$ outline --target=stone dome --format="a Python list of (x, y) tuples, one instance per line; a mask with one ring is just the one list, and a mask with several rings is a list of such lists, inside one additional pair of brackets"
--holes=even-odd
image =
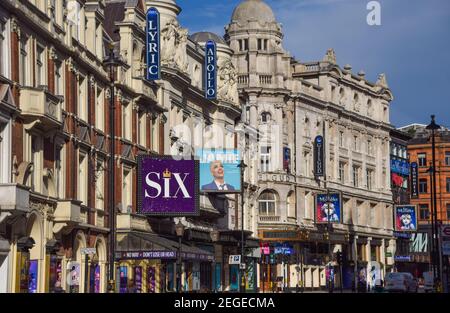
[(236, 7), (232, 15), (231, 21), (246, 22), (250, 20), (255, 20), (266, 23), (276, 22), (275, 16), (270, 6), (266, 4), (263, 0), (245, 0)]
[(227, 44), (222, 37), (218, 36), (218, 35), (211, 32), (198, 32), (191, 35), (190, 38), (192, 40), (195, 42), (200, 43), (205, 43), (209, 40), (213, 40), (214, 42), (219, 43), (224, 45), (228, 45)]

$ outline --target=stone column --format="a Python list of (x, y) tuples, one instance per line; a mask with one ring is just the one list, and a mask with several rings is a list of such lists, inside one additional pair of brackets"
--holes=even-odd
[(357, 265), (358, 259), (357, 242), (358, 236), (354, 236), (352, 248), (352, 257), (354, 261), (354, 283), (355, 289), (357, 292), (358, 286), (358, 267)]

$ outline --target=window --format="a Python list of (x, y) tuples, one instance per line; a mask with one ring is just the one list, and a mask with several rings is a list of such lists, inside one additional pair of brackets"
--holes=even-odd
[(159, 147), (158, 142), (158, 118), (155, 117), (155, 115), (152, 119), (151, 132), (151, 149), (154, 151), (158, 151)]
[(130, 212), (131, 211), (132, 203), (132, 176), (131, 169), (128, 169), (124, 168), (123, 172), (122, 193), (122, 200), (123, 208), (128, 210), (126, 211)]
[(123, 106), (122, 117), (122, 136), (124, 139), (131, 140), (131, 121), (132, 117), (131, 112), (131, 104), (129, 103), (124, 102)]
[(287, 209), (288, 217), (296, 217), (296, 203), (295, 194), (294, 192), (290, 192), (287, 198)]
[(447, 211), (447, 220), (450, 220), (450, 204), (447, 204), (447, 209), (446, 207)]
[(373, 174), (373, 170), (367, 169), (366, 172), (367, 188), (368, 190), (372, 190)]
[(310, 176), (311, 172), (310, 165), (310, 153), (309, 151), (305, 151), (304, 154), (304, 174), (306, 177)]
[(20, 60), (19, 64), (20, 68), (20, 76), (19, 81), (22, 86), (25, 86), (29, 84), (29, 79), (28, 70), (29, 66), (28, 47), (28, 39), (25, 35), (20, 41)]
[(276, 214), (276, 199), (275, 194), (271, 191), (264, 191), (260, 196), (258, 201), (259, 205), (259, 214), (265, 216), (272, 216)]
[(78, 200), (82, 201), (83, 205), (87, 205), (88, 189), (88, 159), (87, 154), (81, 152), (79, 153), (78, 168)]
[(368, 155), (372, 155), (373, 151), (372, 142), (370, 139), (367, 142), (367, 153)]
[(446, 192), (449, 193), (450, 193), (450, 178), (446, 178)]
[(358, 187), (359, 185), (359, 167), (357, 166), (353, 166), (353, 183), (354, 187)]
[(372, 101), (373, 100), (369, 99), (367, 105), (367, 113), (369, 114), (366, 114), (370, 117), (372, 117), (373, 112), (373, 108)]
[(96, 99), (95, 112), (95, 116), (96, 126), (99, 130), (104, 131), (105, 118), (104, 101), (104, 89), (97, 87), (96, 90)]
[(37, 45), (36, 54), (36, 87), (43, 86), (41, 85), (46, 85), (45, 76), (45, 51), (43, 47), (39, 45)]
[(34, 191), (39, 192), (40, 183), (39, 181), (41, 165), (40, 160), (40, 141), (38, 137), (36, 136), (32, 136), (31, 139), (31, 159), (33, 163), (33, 167), (31, 181), (31, 189)]
[(263, 39), (258, 39), (258, 50), (263, 50)]
[(339, 133), (339, 141), (340, 147), (344, 147), (344, 133), (345, 132), (341, 131)]
[(142, 111), (138, 113), (138, 144), (142, 146), (146, 146), (146, 113)]
[(427, 193), (427, 179), (420, 179), (419, 182), (419, 193)]
[(0, 20), (0, 75), (2, 75), (8, 77), (7, 68), (8, 61), (7, 54), (8, 48), (7, 39), (7, 35), (6, 24)]
[(97, 160), (96, 170), (95, 177), (96, 181), (95, 182), (95, 208), (99, 209), (104, 210), (104, 187), (105, 189), (104, 179), (105, 173), (104, 175), (105, 170), (104, 161), (102, 160)]
[(243, 40), (244, 44), (244, 49), (246, 52), (249, 48), (249, 40), (247, 39), (245, 39)]
[(57, 197), (59, 198), (63, 198), (64, 196), (64, 177), (63, 173), (64, 169), (64, 155), (63, 146), (56, 145), (55, 156), (55, 172), (56, 186)]
[(418, 160), (419, 166), (423, 167), (427, 166), (426, 153), (419, 153), (418, 156)]
[(261, 147), (261, 155), (260, 153), (261, 171), (263, 172), (267, 172), (271, 170), (271, 156), (270, 158), (271, 151), (271, 147), (270, 147), (265, 146)]
[(354, 150), (356, 151), (360, 150), (358, 148), (358, 136), (354, 136)]
[(55, 95), (64, 95), (64, 83), (62, 73), (62, 63), (57, 61), (55, 63)]
[(80, 76), (78, 84), (78, 117), (86, 121), (87, 121), (87, 78), (82, 76)]
[(261, 115), (261, 119), (262, 123), (267, 123), (271, 121), (271, 114), (267, 112), (263, 112)]
[(346, 182), (345, 181), (345, 163), (343, 162), (339, 162), (339, 181), (342, 183)]
[(420, 218), (421, 220), (425, 220), (429, 219), (430, 215), (428, 204), (420, 204), (419, 211)]
[(446, 166), (450, 166), (450, 151), (446, 151), (448, 152), (445, 152), (445, 164)]

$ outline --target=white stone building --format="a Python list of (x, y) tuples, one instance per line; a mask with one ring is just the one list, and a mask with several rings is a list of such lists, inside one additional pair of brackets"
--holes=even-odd
[[(389, 132), (392, 127), (389, 122), (389, 105), (393, 97), (387, 85), (385, 75), (381, 74), (376, 83), (368, 82), (363, 71), (354, 75), (350, 64), (342, 68), (337, 65), (334, 51), (329, 49), (322, 61), (305, 63), (294, 60), (283, 47), (283, 36), (282, 29), (270, 7), (262, 0), (246, 0), (237, 6), (226, 29), (225, 39), (234, 51), (233, 61), (238, 71), (238, 86), (245, 124), (259, 131), (257, 152), (249, 161), (250, 169), (257, 170), (257, 181), (250, 182), (258, 187), (249, 191), (245, 227), (258, 234), (261, 241), (273, 245), (289, 242), (294, 248), (296, 254), (289, 259), (279, 260), (277, 265), (270, 266), (266, 264), (260, 265), (260, 290), (271, 288), (270, 282), (280, 277), (286, 287), (294, 287), (298, 284), (310, 288), (319, 288), (325, 286), (325, 265), (328, 261), (328, 240), (323, 228), (315, 225), (315, 194), (326, 192), (326, 188), (342, 193), (343, 223), (335, 226), (331, 234), (332, 252), (343, 251), (350, 262), (346, 263), (345, 285), (349, 288), (355, 283), (350, 280), (372, 261), (378, 261), (383, 273), (394, 261), (385, 257), (385, 252), (393, 250), (395, 242), (392, 236), (392, 197), (390, 187), (389, 144)], [(314, 175), (313, 145), (317, 135), (324, 135), (325, 142), (326, 177), (317, 180)], [(261, 280), (266, 281), (266, 285), (261, 284)]]

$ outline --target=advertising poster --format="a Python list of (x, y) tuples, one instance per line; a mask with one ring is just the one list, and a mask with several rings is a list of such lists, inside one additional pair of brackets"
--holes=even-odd
[(28, 273), (29, 273), (28, 292), (31, 293), (36, 293), (37, 291), (38, 270), (38, 261), (36, 260), (30, 260), (29, 265), (29, 269)]
[(147, 269), (147, 292), (150, 293), (155, 293), (156, 291), (156, 285), (155, 272), (155, 268), (151, 266), (150, 265)]
[(119, 292), (122, 293), (127, 293), (128, 289), (128, 268), (125, 266), (121, 266), (120, 269), (120, 274), (119, 288)]
[(22, 252), (20, 256), (20, 292), (23, 293), (27, 293), (29, 289), (29, 274), (28, 276), (29, 270), (29, 254), (24, 252)]
[(369, 272), (368, 279), (369, 285), (371, 288), (372, 290), (377, 284), (380, 285), (381, 283), (381, 274), (380, 267), (378, 263), (379, 262), (371, 261), (368, 265), (368, 274)]
[(342, 219), (342, 212), (341, 197), (340, 193), (330, 193), (329, 195), (325, 194), (318, 194), (316, 197), (316, 223), (341, 223)]
[(394, 207), (394, 215), (395, 227), (395, 231), (402, 232), (413, 232), (417, 231), (417, 209), (415, 205), (400, 205)]
[(56, 256), (52, 255), (50, 259), (50, 291), (60, 290), (62, 287), (61, 283), (62, 281), (62, 277), (61, 260), (56, 257)]
[(239, 266), (237, 265), (230, 265), (230, 290), (233, 291), (238, 291), (239, 289)]
[(286, 147), (284, 147), (283, 152), (283, 168), (286, 172), (290, 173), (291, 156), (291, 152), (290, 148)]
[(215, 268), (215, 290), (220, 291), (222, 291), (221, 287), (222, 275), (222, 264), (220, 263), (216, 263)]
[(134, 278), (136, 293), (141, 293), (142, 291), (142, 267), (138, 266), (134, 268)]
[(93, 264), (92, 266), (91, 264), (90, 279), (90, 292), (93, 293), (100, 293), (100, 266), (97, 264)]
[(254, 281), (255, 275), (255, 264), (254, 262), (250, 262), (247, 264), (246, 275), (246, 290), (250, 291), (254, 291), (255, 289)]
[(71, 293), (77, 293), (79, 292), (80, 280), (80, 263), (76, 262), (69, 262), (68, 265), (68, 279), (69, 289)]
[(230, 149), (199, 149), (197, 152), (197, 156), (200, 160), (200, 191), (210, 193), (237, 193), (241, 192), (241, 170), (239, 166), (241, 162), (240, 154), (238, 150)]
[(199, 161), (195, 160), (177, 160), (170, 156), (150, 156), (138, 155), (138, 213), (149, 216), (199, 216)]

